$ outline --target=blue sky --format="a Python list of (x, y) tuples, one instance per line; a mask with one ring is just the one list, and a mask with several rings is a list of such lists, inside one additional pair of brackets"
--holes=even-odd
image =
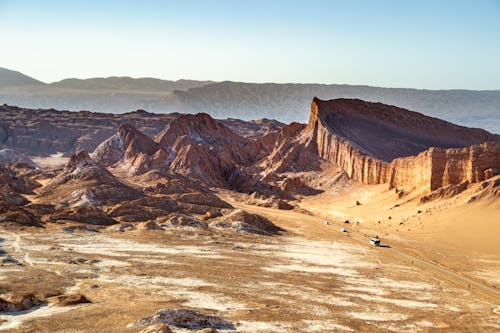
[(47, 82), (69, 77), (85, 78), (118, 75), (172, 79), (207, 79), (219, 81), (331, 83), (361, 84), (391, 87), (408, 87), (434, 89), (464, 88), (469, 89), (500, 89), (500, 0), (466, 1), (384, 1), (316, 1), (312, 0), (238, 1), (185, 0), (181, 1), (78, 1), (58, 1), (0, 0), (0, 67), (18, 70)]

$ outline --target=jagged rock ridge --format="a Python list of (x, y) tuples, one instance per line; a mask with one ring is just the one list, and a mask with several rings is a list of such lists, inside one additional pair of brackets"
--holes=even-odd
[(495, 175), (500, 168), (499, 157), (499, 136), (480, 129), (467, 128), (393, 106), (356, 100), (341, 99), (329, 101), (313, 99), (310, 120), (307, 126), (295, 123), (256, 138), (243, 138), (219, 121), (206, 114), (180, 115), (169, 123), (153, 141), (130, 126), (122, 126), (117, 134), (106, 141), (94, 152), (94, 156), (118, 157), (134, 174), (142, 174), (152, 170), (171, 171), (210, 186), (223, 187), (252, 192), (256, 191), (273, 195), (284, 196), (288, 193), (315, 193), (299, 179), (290, 186), (281, 184), (291, 176), (286, 173), (309, 172), (320, 172), (323, 161), (331, 162), (331, 167), (339, 166), (351, 179), (368, 184), (388, 183), (392, 187), (413, 187), (433, 190), (439, 187), (464, 182), (479, 182)]

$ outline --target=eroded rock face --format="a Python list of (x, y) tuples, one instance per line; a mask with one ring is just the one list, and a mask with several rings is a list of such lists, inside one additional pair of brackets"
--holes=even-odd
[(5, 164), (7, 164), (24, 163), (27, 167), (32, 168), (36, 168), (38, 167), (30, 158), (23, 154), (15, 151), (15, 150), (7, 148), (5, 148), (0, 150), (0, 163)]
[(170, 123), (155, 139), (165, 151), (170, 151), (172, 158), (169, 164), (170, 169), (189, 178), (202, 180), (209, 185), (220, 186), (225, 186), (234, 171), (241, 165), (246, 165), (252, 162), (254, 158), (247, 141), (233, 132), (223, 124), (206, 114), (201, 113), (194, 115), (182, 115)]
[(127, 159), (136, 157), (137, 154), (142, 153), (150, 155), (154, 154), (158, 149), (158, 144), (130, 124), (122, 124), (119, 128), (117, 133), (103, 142), (96, 148), (92, 154), (93, 159), (98, 163), (104, 166), (109, 166), (124, 158)]
[(84, 205), (71, 208), (63, 209), (44, 217), (44, 220), (48, 222), (60, 222), (71, 221), (95, 225), (102, 225), (107, 226), (119, 223), (111, 217), (107, 215), (100, 209), (94, 206), (90, 205)]
[(41, 203), (46, 203), (56, 204), (58, 208), (85, 206), (100, 206), (106, 204), (114, 204), (142, 197), (142, 192), (127, 185), (126, 185), (103, 167), (97, 164), (89, 155), (86, 151), (80, 151), (72, 156), (62, 171), (41, 189), (38, 197)]
[(460, 184), (454, 185), (450, 185), (442, 187), (434, 191), (427, 195), (425, 195), (420, 198), (420, 202), (423, 203), (434, 200), (439, 199), (444, 199), (452, 197), (457, 195), (466, 190), (469, 184), (468, 182), (465, 182)]
[(475, 183), (483, 181), (496, 175), (494, 168), (500, 167), (500, 142), (488, 142), (463, 148), (451, 149), (446, 149), (432, 148), (414, 157), (409, 157), (397, 159), (391, 162), (388, 182), (391, 188), (408, 186), (421, 187), (425, 187), (434, 190), (444, 186), (460, 184), (466, 182)]
[(61, 295), (53, 297), (50, 301), (55, 304), (59, 306), (70, 306), (80, 304), (88, 303), (92, 303), (85, 295), (79, 294), (72, 294), (68, 295)]
[(283, 230), (275, 225), (268, 219), (262, 216), (256, 214), (252, 214), (247, 212), (243, 210), (236, 210), (224, 216), (220, 221), (211, 223), (210, 226), (216, 228), (223, 229), (227, 229), (240, 232), (244, 232), (256, 234), (269, 235), (277, 234)]
[(33, 194), (34, 189), (41, 186), (40, 184), (28, 177), (21, 174), (16, 170), (10, 167), (0, 164), (0, 193), (10, 193)]
[(150, 137), (157, 135), (177, 114), (155, 114), (139, 111), (119, 115), (108, 113), (99, 113), (84, 111), (76, 112), (60, 111), (53, 109), (29, 109), (3, 105), (0, 109), (2, 116), (0, 123), (0, 143), (9, 148), (35, 155), (53, 154), (59, 152), (69, 153), (80, 150), (93, 151), (98, 145), (117, 132), (121, 124), (126, 123), (133, 126)]
[(462, 127), (417, 113), (384, 104), (342, 99), (327, 101), (322, 101), (315, 98), (311, 106), (311, 116), (307, 129), (319, 156), (340, 166), (350, 178), (368, 184), (390, 183), (390, 187), (411, 187), (433, 189), (452, 184), (459, 184), (465, 181), (476, 182), (484, 180), (488, 174), (487, 169), (500, 168), (500, 136), (482, 130)]
[(0, 206), (0, 223), (11, 223), (24, 226), (41, 226), (40, 216), (39, 214), (35, 214), (27, 209), (22, 207), (10, 206)]
[(36, 306), (43, 304), (43, 301), (33, 294), (11, 294), (0, 297), (0, 312), (10, 312), (17, 311), (28, 310)]
[(219, 317), (202, 314), (192, 310), (182, 309), (166, 309), (157, 311), (153, 316), (143, 318), (137, 322), (137, 325), (141, 327), (153, 325), (159, 323), (163, 323), (174, 326), (183, 328), (194, 329), (212, 328), (223, 329), (235, 329), (234, 325), (230, 322)]
[(481, 183), (481, 186), (477, 193), (476, 193), (469, 198), (468, 202), (473, 202), (481, 199), (484, 200), (489, 200), (487, 199), (495, 200), (500, 197), (500, 175), (497, 175)]
[(27, 175), (23, 174), (23, 170), (11, 165), (8, 167), (0, 164), (0, 207), (24, 206), (30, 202), (22, 194), (33, 194), (33, 190), (38, 187), (40, 187), (40, 184), (33, 180)]

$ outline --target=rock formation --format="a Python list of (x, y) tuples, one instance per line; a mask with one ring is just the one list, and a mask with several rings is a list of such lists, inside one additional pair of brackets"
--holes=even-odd
[(41, 203), (49, 203), (58, 205), (61, 207), (72, 207), (90, 205), (94, 205), (98, 206), (106, 204), (111, 204), (136, 199), (142, 196), (140, 191), (125, 184), (93, 160), (86, 151), (80, 151), (72, 156), (61, 172), (42, 188), (38, 196)]
[(158, 151), (158, 144), (130, 124), (122, 124), (119, 128), (117, 133), (100, 144), (92, 154), (92, 158), (98, 163), (104, 166), (109, 166), (117, 162), (122, 159), (133, 159), (140, 153), (152, 155)]
[(29, 201), (22, 194), (33, 194), (33, 190), (41, 185), (29, 177), (21, 174), (12, 168), (0, 164), (0, 206), (21, 206), (27, 204)]
[[(61, 152), (69, 155), (78, 150), (94, 151), (99, 144), (117, 133), (121, 125), (130, 126), (151, 138), (157, 135), (173, 120), (179, 117), (179, 113), (161, 114), (156, 114), (140, 110), (119, 114), (102, 113), (83, 111), (75, 112), (61, 111), (53, 109), (29, 109), (6, 105), (0, 105), (0, 148), (8, 148), (31, 155), (45, 155)], [(257, 121), (248, 121), (228, 119), (218, 121), (226, 125), (242, 137), (257, 137), (269, 132), (278, 130), (284, 125), (276, 121), (264, 119)], [(128, 109), (123, 107), (120, 112)]]
[(19, 153), (12, 149), (6, 148), (0, 150), (0, 163), (3, 164), (16, 164), (20, 163), (24, 164), (28, 167), (33, 169), (38, 168), (38, 165), (35, 163), (28, 157), (23, 154)]
[(210, 226), (215, 228), (224, 229), (230, 229), (234, 231), (258, 234), (267, 235), (272, 235), (277, 234), (283, 230), (275, 225), (268, 219), (262, 216), (254, 214), (249, 213), (243, 210), (236, 210), (225, 216), (219, 221), (211, 223)]
[(235, 329), (234, 325), (229, 321), (222, 318), (211, 315), (206, 315), (192, 310), (182, 309), (164, 309), (156, 312), (153, 316), (140, 319), (137, 323), (137, 326), (142, 327), (148, 326), (159, 323), (163, 323), (181, 328), (196, 329), (210, 328), (223, 329), (228, 329), (232, 330)]
[[(293, 200), (320, 193), (325, 187), (348, 178), (367, 184), (386, 184), (400, 193), (407, 193), (413, 189), (426, 192), (423, 201), (452, 196), (465, 191), (470, 183), (482, 182), (498, 175), (500, 168), (500, 136), (478, 129), (467, 128), (389, 105), (342, 99), (327, 101), (314, 99), (311, 106), (311, 116), (308, 125), (294, 123), (284, 126), (265, 120), (253, 123), (233, 120), (219, 121), (206, 114), (184, 115), (170, 115), (168, 119), (142, 111), (125, 115), (125, 119), (136, 119), (131, 123), (123, 124), (90, 155), (84, 149), (73, 155), (62, 170), (55, 169), (41, 175), (24, 162), (0, 167), (0, 207), (0, 221), (26, 225), (39, 225), (43, 223), (81, 223), (107, 226), (118, 223), (143, 223), (140, 227), (158, 230), (178, 228), (220, 229), (270, 235), (280, 231), (268, 221), (234, 209), (215, 194), (211, 187), (224, 188), (251, 194), (245, 202), (257, 205), (282, 209), (299, 209)], [(152, 126), (151, 119), (163, 119), (165, 126), (153, 140), (132, 124)], [(498, 187), (491, 185), (475, 198), (496, 197)], [(45, 178), (49, 181), (34, 193), (33, 189), (40, 185), (32, 180)], [(51, 122), (43, 120), (43, 128), (56, 130)], [(109, 120), (108, 116), (98, 115), (103, 125)], [(34, 194), (35, 205), (23, 196)], [(51, 110), (41, 110), (42, 114), (53, 115)], [(91, 116), (79, 112), (75, 118)], [(49, 145), (58, 140), (57, 134)], [(9, 129), (6, 136), (13, 135)]]
[(465, 181), (476, 182), (484, 180), (487, 176), (486, 169), (500, 169), (500, 136), (482, 130), (462, 127), (417, 113), (384, 104), (342, 99), (325, 101), (314, 98), (311, 107), (311, 115), (307, 130), (310, 134), (311, 141), (319, 156), (340, 166), (351, 179), (368, 184), (390, 183), (390, 187), (408, 186), (433, 190), (442, 186), (461, 183)]
[(36, 306), (43, 304), (43, 301), (33, 294), (9, 294), (3, 295), (0, 299), (0, 312), (10, 312), (28, 310)]
[(477, 183), (496, 175), (500, 169), (500, 142), (487, 142), (462, 148), (445, 149), (435, 148), (431, 148), (414, 157), (399, 158), (392, 161), (389, 166), (388, 182), (391, 188), (398, 187), (412, 186), (417, 188), (424, 187), (433, 190), (444, 186), (460, 184), (464, 182)]
[(253, 158), (247, 146), (248, 142), (233, 132), (220, 122), (215, 120), (207, 114), (198, 114), (194, 115), (182, 115), (170, 123), (155, 139), (164, 150), (173, 151), (173, 157), (169, 165), (170, 169), (187, 177), (203, 180), (209, 185), (222, 186), (226, 185), (229, 178), (238, 165), (247, 164)]

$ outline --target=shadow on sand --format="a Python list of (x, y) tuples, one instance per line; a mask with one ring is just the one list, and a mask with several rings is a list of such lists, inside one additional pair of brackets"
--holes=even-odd
[(22, 263), (10, 255), (6, 253), (1, 244), (5, 242), (5, 239), (0, 237), (0, 265), (9, 264), (21, 265)]

